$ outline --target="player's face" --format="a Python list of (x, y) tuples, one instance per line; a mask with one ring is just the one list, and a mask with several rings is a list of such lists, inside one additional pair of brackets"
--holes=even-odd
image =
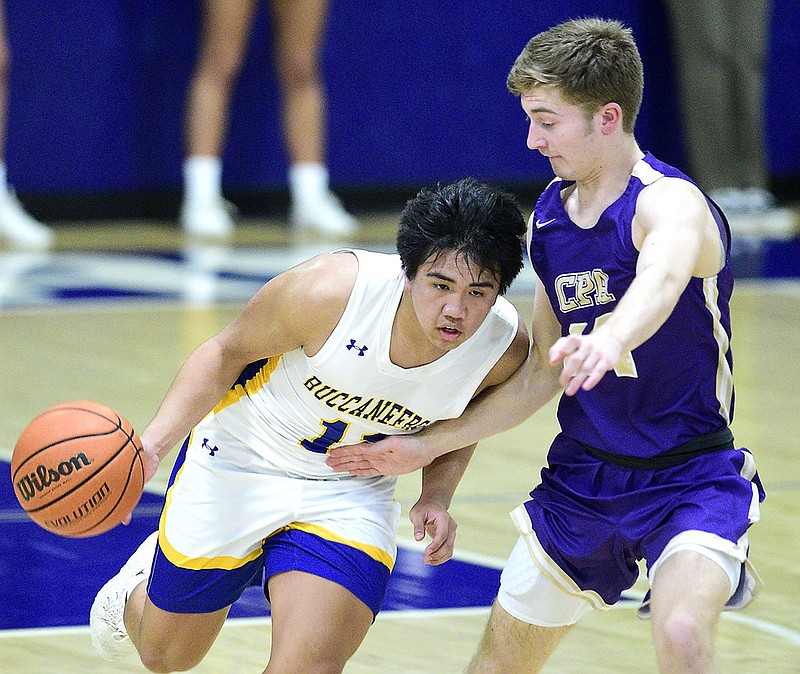
[(488, 314), (499, 293), (499, 285), (493, 274), (473, 264), (469, 264), (454, 251), (445, 251), (437, 257), (431, 257), (422, 264), (414, 278), (406, 281), (406, 289), (410, 295), (416, 319), (425, 337), (438, 349), (446, 351), (456, 347), (474, 334)]
[(529, 124), (527, 144), (530, 149), (537, 150), (549, 159), (554, 173), (562, 179), (573, 180), (588, 180), (595, 169), (593, 159), (596, 153), (597, 134), (593, 119), (588, 118), (583, 107), (565, 102), (557, 87), (537, 87), (522, 94), (520, 98), (522, 107), (528, 119)]

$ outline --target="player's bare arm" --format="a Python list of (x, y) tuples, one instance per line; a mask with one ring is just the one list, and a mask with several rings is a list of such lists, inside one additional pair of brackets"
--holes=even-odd
[(219, 402), (245, 367), (252, 362), (303, 347), (310, 355), (316, 353), (331, 333), (343, 312), (357, 273), (357, 260), (351, 253), (339, 253), (318, 256), (283, 273), (266, 283), (254, 296), (235, 319), (218, 334), (202, 344), (188, 357), (169, 389), (155, 417), (141, 435), (147, 458), (148, 479), (154, 474), (160, 460)]
[[(420, 497), (408, 514), (413, 525), (415, 540), (422, 541), (427, 533), (432, 539), (424, 552), (423, 563), (434, 565), (440, 564), (451, 558), (454, 548), (457, 524), (448, 511), (455, 490), (461, 479), (477, 445), (473, 444), (435, 458), (422, 468), (422, 489)], [(527, 356), (529, 340), (524, 324), (520, 321), (515, 338), (504, 355), (487, 375), (477, 391), (481, 391), (507, 379), (518, 369)], [(365, 475), (376, 475), (380, 473), (370, 465), (356, 474)]]
[(409, 516), (414, 528), (414, 539), (421, 542), (427, 533), (431, 538), (431, 542), (424, 551), (423, 559), (424, 563), (434, 565), (440, 564), (451, 558), (453, 553), (457, 524), (448, 512), (454, 492), (463, 475), (475, 449), (474, 445), (437, 457), (433, 462), (422, 469), (422, 488), (420, 497), (410, 511)]
[(635, 279), (607, 321), (587, 335), (571, 335), (559, 339), (550, 351), (551, 363), (565, 362), (560, 379), (567, 395), (593, 388), (608, 371), (616, 367), (622, 355), (633, 350), (652, 336), (667, 319), (693, 276), (709, 276), (717, 273), (722, 266), (723, 254), (719, 233), (702, 193), (687, 181), (665, 178), (647, 187), (640, 195), (633, 224), (634, 242), (640, 252)]
[(493, 372), (495, 377), (507, 367), (505, 379), (492, 379), (492, 372), (487, 377), (483, 387), (460, 417), (436, 423), (419, 433), (408, 436), (391, 436), (373, 445), (367, 443), (337, 448), (331, 451), (327, 464), (338, 471), (345, 471), (355, 475), (395, 475), (411, 472), (456, 449), (474, 444), (482, 439), (516, 426), (549, 401), (560, 389), (557, 371), (549, 365), (547, 349), (560, 336), (560, 329), (540, 282), (535, 295), (532, 332), (533, 340), (529, 349), (527, 335), (522, 339), (522, 327), (506, 355), (510, 359)]

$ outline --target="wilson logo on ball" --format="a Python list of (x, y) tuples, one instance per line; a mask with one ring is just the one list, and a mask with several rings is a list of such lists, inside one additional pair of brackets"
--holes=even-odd
[(39, 465), (34, 472), (24, 476), (16, 482), (16, 487), (19, 497), (25, 501), (29, 501), (38, 493), (42, 492), (54, 483), (60, 481), (62, 477), (67, 477), (92, 463), (83, 451), (67, 460), (60, 462), (55, 468)]

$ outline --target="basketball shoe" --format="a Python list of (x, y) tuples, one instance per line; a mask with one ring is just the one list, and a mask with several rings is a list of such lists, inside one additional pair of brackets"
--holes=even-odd
[(207, 202), (185, 201), (181, 209), (180, 220), (184, 231), (193, 236), (218, 239), (224, 239), (230, 237), (234, 230), (234, 223), (232, 215), (236, 210), (235, 206), (221, 197)]
[(294, 198), (290, 215), (291, 226), (297, 230), (312, 231), (325, 235), (340, 237), (350, 236), (355, 233), (358, 223), (355, 217), (347, 212), (337, 197), (330, 190), (318, 195), (310, 197)]
[(0, 236), (5, 237), (12, 246), (34, 249), (42, 249), (47, 248), (52, 244), (54, 236), (51, 230), (28, 214), (13, 192), (9, 190), (6, 194), (0, 193)]
[(126, 603), (131, 592), (142, 582), (147, 580), (154, 557), (158, 534), (156, 530), (145, 540), (122, 567), (119, 572), (102, 587), (96, 596), (90, 611), (90, 629), (92, 642), (96, 650), (107, 660), (116, 660), (135, 652), (135, 648), (128, 635), (124, 623), (124, 614)]

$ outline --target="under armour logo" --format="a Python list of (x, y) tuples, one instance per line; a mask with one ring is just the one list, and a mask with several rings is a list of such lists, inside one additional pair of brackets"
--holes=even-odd
[(363, 357), (368, 349), (366, 345), (360, 347), (356, 345), (356, 339), (350, 339), (350, 343), (345, 347), (349, 350), (355, 349), (358, 351), (357, 355)]
[(210, 445), (207, 438), (203, 438), (202, 448), (209, 450), (209, 455), (213, 457), (218, 450), (218, 447)]

